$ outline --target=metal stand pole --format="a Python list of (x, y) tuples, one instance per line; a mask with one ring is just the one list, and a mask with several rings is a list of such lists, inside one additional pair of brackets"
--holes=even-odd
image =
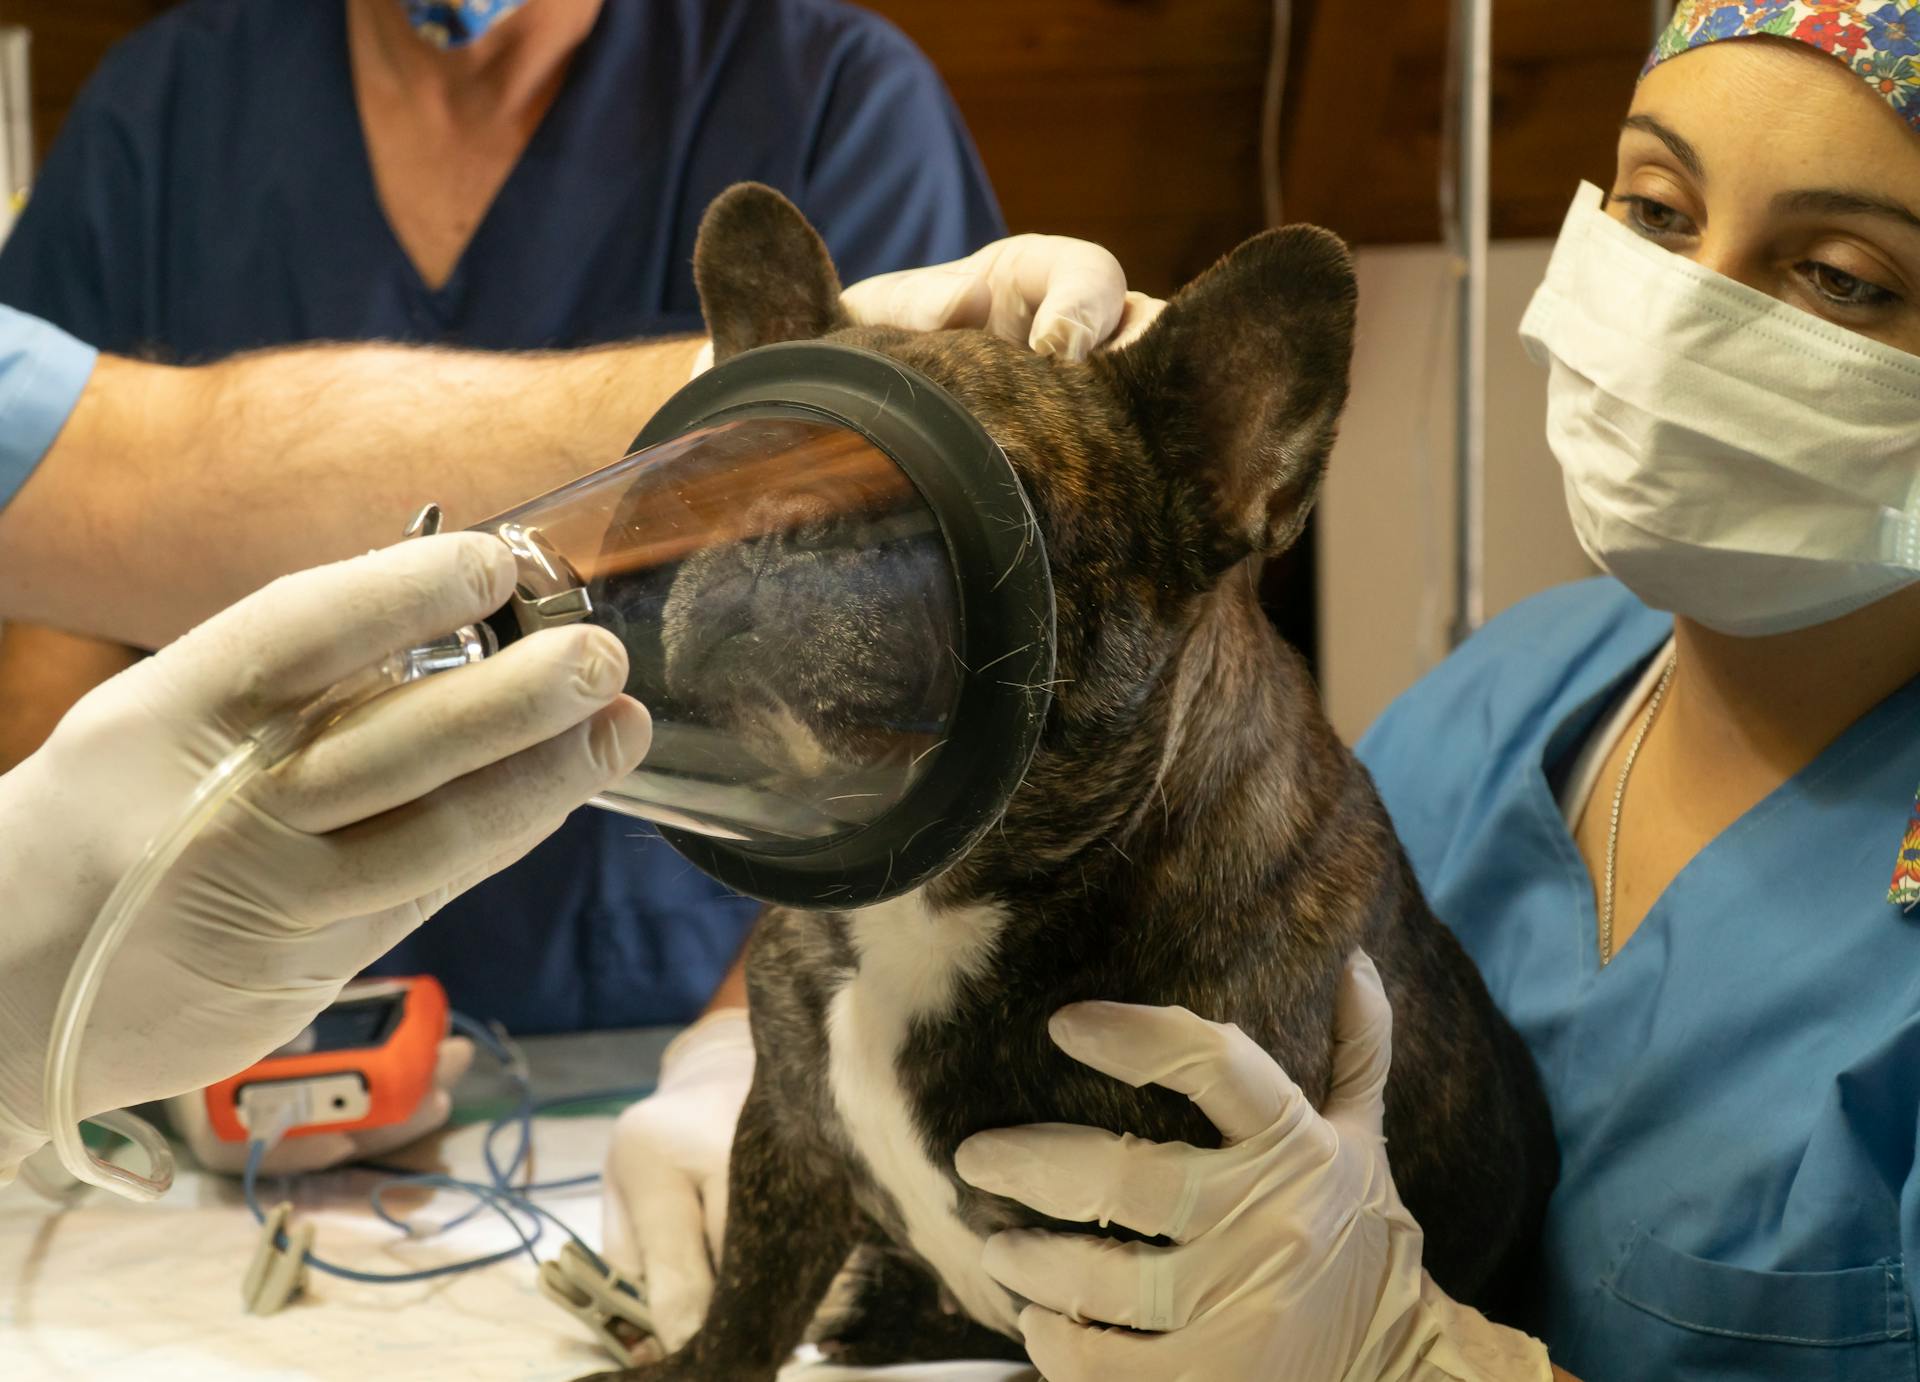
[(1491, 0), (1456, 0), (1459, 108), (1456, 124), (1458, 144), (1454, 205), (1456, 246), (1460, 257), (1457, 281), (1456, 496), (1456, 586), (1452, 638), (1456, 644), (1477, 629), (1485, 619), (1486, 290), (1488, 255), (1491, 31)]
[(31, 113), (29, 63), (29, 31), (22, 26), (0, 26), (0, 240), (4, 240), (24, 200), (32, 171)]

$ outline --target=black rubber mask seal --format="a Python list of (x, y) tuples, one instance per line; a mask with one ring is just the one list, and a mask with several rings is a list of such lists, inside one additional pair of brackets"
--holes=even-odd
[(771, 846), (717, 839), (662, 825), (662, 837), (700, 869), (747, 896), (789, 907), (839, 910), (873, 905), (921, 886), (953, 866), (1001, 816), (1032, 761), (1050, 705), (1055, 663), (1055, 601), (1045, 547), (1024, 489), (1003, 452), (968, 411), (932, 380), (880, 353), (830, 342), (775, 344), (743, 353), (695, 378), (663, 406), (634, 440), (638, 450), (698, 428), (740, 417), (814, 415), (859, 433), (893, 460), (923, 496), (942, 530), (959, 602), (955, 649), (963, 671), (945, 745), (895, 808), (850, 835), (827, 842)]

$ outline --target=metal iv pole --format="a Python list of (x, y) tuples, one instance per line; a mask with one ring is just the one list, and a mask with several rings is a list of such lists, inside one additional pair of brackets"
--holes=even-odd
[(1456, 645), (1485, 622), (1486, 291), (1488, 254), (1491, 32), (1491, 0), (1456, 0), (1454, 50), (1456, 63), (1455, 162), (1452, 202), (1456, 279), (1456, 574), (1452, 640)]
[[(1456, 398), (1455, 481), (1456, 580), (1451, 636), (1456, 646), (1485, 620), (1486, 413), (1487, 279), (1489, 226), (1491, 0), (1454, 0), (1453, 168), (1450, 225), (1456, 277)], [(1650, 0), (1651, 41), (1656, 41), (1673, 16), (1676, 0)]]

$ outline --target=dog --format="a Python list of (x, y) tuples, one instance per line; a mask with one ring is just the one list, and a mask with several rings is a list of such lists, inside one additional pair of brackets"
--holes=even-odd
[[(1522, 1265), (1557, 1171), (1551, 1125), (1536, 1070), (1457, 941), (1430, 913), (1368, 776), (1328, 725), (1304, 662), (1273, 631), (1254, 597), (1257, 565), (1295, 540), (1314, 500), (1347, 391), (1356, 290), (1350, 255), (1330, 232), (1293, 226), (1255, 236), (1187, 286), (1134, 344), (1070, 364), (974, 330), (927, 333), (850, 326), (826, 247), (796, 209), (771, 189), (743, 183), (713, 203), (698, 235), (694, 269), (717, 361), (775, 341), (825, 339), (881, 352), (940, 384), (976, 416), (1019, 473), (1047, 548), (1057, 601), (1058, 681), (1034, 761), (998, 824), (946, 873), (903, 897), (852, 912), (768, 910), (753, 933), (746, 962), (757, 1067), (731, 1149), (728, 1221), (711, 1310), (694, 1340), (669, 1358), (602, 1377), (651, 1382), (769, 1380), (810, 1330), (836, 1358), (862, 1364), (977, 1356), (1020, 1358), (1016, 1301), (981, 1268), (983, 1239), (1010, 1226), (1127, 1234), (1052, 1221), (958, 1180), (954, 1149), (973, 1132), (1045, 1121), (1087, 1125), (1161, 1141), (1218, 1146), (1219, 1134), (1185, 1097), (1157, 1087), (1135, 1089), (1073, 1062), (1048, 1040), (1048, 1016), (1079, 999), (1177, 1005), (1238, 1026), (1274, 1057), (1317, 1107), (1329, 1093), (1335, 988), (1350, 951), (1362, 946), (1376, 961), (1395, 1013), (1385, 1121), (1396, 1184), (1426, 1233), (1426, 1268), (1455, 1297), (1487, 1303)], [(723, 596), (717, 568), (680, 574), (666, 676), (712, 655), (677, 649)], [(833, 752), (832, 727), (807, 728), (809, 695), (794, 695), (779, 713), (821, 752)], [(805, 676), (886, 679), (872, 657), (842, 668), (823, 645)], [(766, 723), (765, 687), (751, 711)]]

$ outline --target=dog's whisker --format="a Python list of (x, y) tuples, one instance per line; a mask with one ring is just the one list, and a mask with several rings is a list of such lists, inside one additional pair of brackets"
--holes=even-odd
[(902, 850), (910, 850), (917, 839), (928, 830), (941, 823), (944, 818), (940, 818), (926, 823), (913, 833), (902, 846)]
[(1002, 662), (1019, 655), (1033, 647), (1035, 643), (1031, 642), (1011, 650), (976, 669), (969, 669), (979, 673), (988, 670)]

